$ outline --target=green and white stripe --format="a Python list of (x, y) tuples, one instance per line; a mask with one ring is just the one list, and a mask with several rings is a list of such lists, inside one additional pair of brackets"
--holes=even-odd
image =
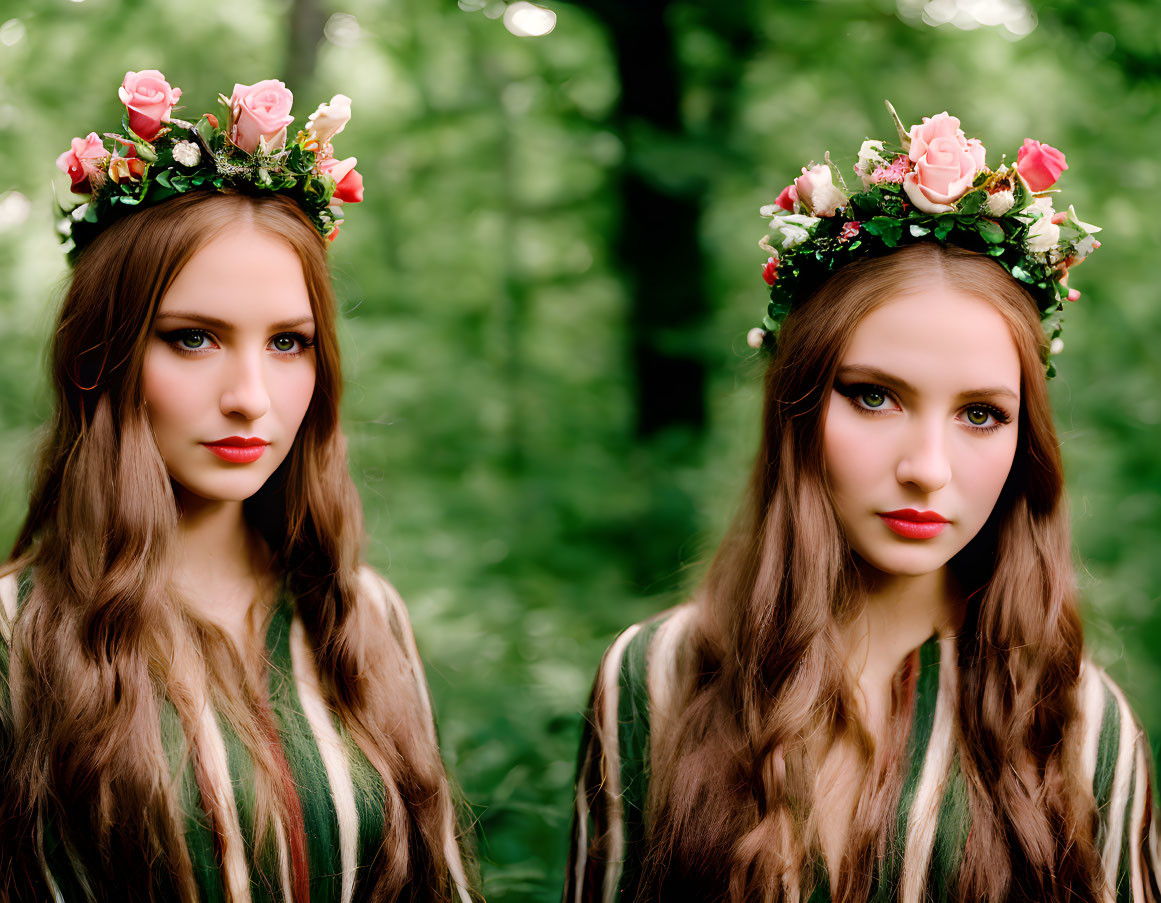
[[(326, 702), (305, 627), (289, 599), (283, 599), (271, 622), (266, 638), (270, 670), (269, 706), (289, 774), (302, 812), (309, 894), (312, 903), (354, 903), (374, 880), (368, 869), (381, 848), (385, 815), (383, 781)], [(194, 741), (210, 799), (203, 799), (186, 736), (171, 704), (162, 713), (162, 737), (180, 798), (179, 813), (201, 899), (207, 903), (261, 903), (292, 900), (295, 870), (289, 826), (279, 818), (273, 826), (273, 857), (253, 851), (253, 764), (239, 739), (207, 703), (198, 710)], [(436, 743), (429, 693), (403, 601), (389, 584), (367, 567), (360, 573), (361, 604), (369, 604), (378, 621), (394, 635), (406, 657), (400, 670), (409, 686), (400, 690), (413, 698), (426, 723), (429, 738)], [(57, 902), (77, 896), (68, 890), (87, 881), (85, 865), (77, 860), (46, 831), (45, 878), (49, 893)], [(8, 669), (11, 625), (27, 591), (11, 574), (1, 580), (0, 662), (18, 685), (20, 669)], [(460, 901), (471, 903), (452, 815), (446, 823), (445, 853)]]
[[(687, 636), (696, 608), (688, 604), (624, 631), (605, 654), (598, 672), (579, 759), (572, 846), (564, 897), (566, 903), (611, 902), (621, 898), (641, 862), (644, 833), (644, 812), (653, 740), (674, 725), (690, 683)], [(918, 652), (916, 699), (898, 812), (899, 839), (884, 861), (872, 900), (914, 903), (955, 899), (956, 878), (971, 823), (967, 791), (955, 744), (955, 716), (957, 688), (956, 645), (953, 636), (931, 638)], [(1083, 776), (1091, 782), (1099, 813), (1098, 849), (1103, 855), (1107, 902), (1147, 903), (1160, 900), (1157, 811), (1153, 798), (1151, 750), (1120, 689), (1095, 665), (1084, 663), (1077, 694), (1081, 717), (1076, 739)], [(826, 887), (816, 888), (811, 901), (830, 899)]]

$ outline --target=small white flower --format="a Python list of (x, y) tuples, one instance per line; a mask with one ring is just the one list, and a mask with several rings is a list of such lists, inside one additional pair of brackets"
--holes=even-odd
[[(1060, 227), (1053, 223), (1052, 219), (1055, 212), (1049, 197), (1038, 197), (1024, 213), (1039, 214), (1039, 217), (1032, 220), (1027, 237), (1027, 247), (1030, 252), (1044, 254), (1060, 243)], [(1032, 217), (1022, 217), (1028, 220)]]
[(748, 346), (754, 349), (759, 349), (762, 347), (766, 334), (765, 330), (759, 327), (755, 327), (750, 329), (747, 335), (747, 342)]
[(1055, 338), (1051, 340), (1049, 352), (1054, 355), (1061, 353), (1064, 349), (1064, 344), (1061, 338)]
[(175, 161), (184, 166), (189, 167), (197, 166), (200, 162), (201, 158), (200, 148), (195, 144), (187, 140), (183, 140), (176, 143), (173, 148), (173, 157)]
[(858, 153), (858, 158), (855, 169), (861, 180), (865, 189), (870, 188), (873, 183), (871, 176), (878, 167), (886, 168), (891, 164), (883, 155), (883, 141), (869, 139), (864, 141)]
[(771, 220), (771, 227), (781, 234), (782, 240), (782, 249), (789, 249), (811, 238), (811, 230), (819, 223), (819, 218), (800, 214), (788, 214), (790, 215), (776, 217)]
[(775, 204), (768, 204), (761, 207), (759, 213), (763, 217), (774, 217), (782, 208)]
[(993, 193), (988, 196), (986, 204), (987, 211), (993, 216), (1001, 216), (1006, 213), (1014, 206), (1015, 200), (1014, 192), (1010, 190), (1005, 190)]

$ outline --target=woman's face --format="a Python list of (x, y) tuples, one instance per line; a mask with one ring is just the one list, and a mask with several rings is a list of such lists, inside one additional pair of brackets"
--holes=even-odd
[(185, 495), (212, 501), (242, 501), (257, 492), (288, 454), (312, 397), (315, 382), (314, 319), (299, 257), (287, 243), (245, 224), (225, 231), (193, 255), (162, 299), (148, 343), (143, 368), (143, 392), (154, 436), (171, 478)]
[(992, 305), (937, 282), (899, 294), (862, 319), (840, 361), (824, 420), (824, 462), (833, 502), (847, 541), (864, 561), (886, 574), (917, 577), (940, 569), (976, 535), (991, 513), (1011, 468), (1017, 441), (1020, 402), (1021, 370), (1016, 346), (1007, 323)]

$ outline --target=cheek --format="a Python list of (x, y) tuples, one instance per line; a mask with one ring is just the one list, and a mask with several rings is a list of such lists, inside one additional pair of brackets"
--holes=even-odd
[(1010, 429), (1001, 441), (999, 437), (977, 453), (967, 465), (966, 469), (968, 477), (965, 488), (978, 503), (982, 514), (981, 520), (986, 519), (998, 499), (1012, 467), (1018, 436), (1016, 430)]
[(864, 418), (851, 409), (846, 399), (838, 397), (831, 400), (824, 420), (823, 441), (823, 455), (826, 474), (832, 493), (839, 504), (873, 481), (877, 470), (881, 468), (877, 456), (882, 443), (870, 441)]
[(147, 352), (143, 363), (142, 378), (142, 392), (150, 422), (160, 443), (164, 441), (165, 426), (180, 419), (187, 421), (198, 408), (198, 382), (182, 375), (180, 368), (172, 358), (173, 353), (167, 348), (153, 346)]
[(282, 413), (284, 425), (289, 429), (296, 432), (308, 409), (313, 395), (316, 383), (316, 369), (313, 359), (301, 360), (301, 365), (292, 367), (276, 381), (276, 389), (278, 396), (278, 405)]

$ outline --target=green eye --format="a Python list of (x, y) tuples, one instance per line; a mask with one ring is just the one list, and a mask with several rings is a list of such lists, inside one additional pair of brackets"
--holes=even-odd
[(293, 336), (289, 335), (278, 335), (271, 341), (276, 350), (282, 352), (290, 352), (295, 350), (298, 343), (297, 339)]
[(885, 403), (886, 397), (883, 393), (875, 391), (871, 391), (860, 394), (860, 398), (866, 407), (871, 408), (879, 408)]
[(985, 425), (991, 415), (987, 409), (981, 408), (969, 408), (966, 412), (967, 419), (972, 425), (979, 426)]
[(204, 333), (191, 331), (182, 335), (179, 341), (182, 347), (192, 350), (200, 349), (206, 345), (206, 337)]

